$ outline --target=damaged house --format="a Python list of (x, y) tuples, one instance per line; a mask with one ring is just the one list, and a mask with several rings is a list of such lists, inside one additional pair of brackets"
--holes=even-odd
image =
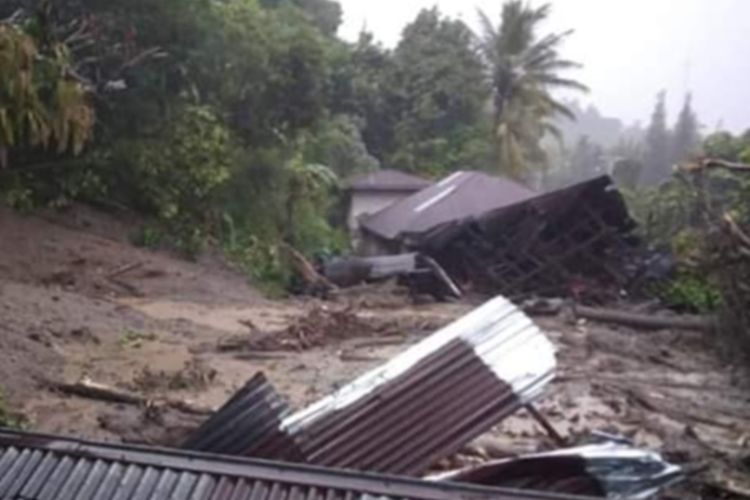
[(362, 237), (368, 248), (391, 254), (413, 250), (432, 257), (464, 289), (517, 297), (527, 294), (550, 295), (583, 294), (595, 288), (617, 290), (627, 286), (628, 278), (625, 272), (625, 260), (636, 241), (631, 233), (635, 226), (619, 193), (608, 176), (603, 176), (548, 193), (538, 194), (513, 181), (478, 172), (460, 171), (374, 214), (360, 219)]
[(431, 185), (430, 181), (397, 170), (383, 169), (353, 178), (348, 182), (349, 206), (347, 217), (347, 227), (352, 237), (354, 246), (359, 249), (361, 241), (359, 239), (360, 230), (359, 223), (360, 218), (376, 213), (398, 202)]

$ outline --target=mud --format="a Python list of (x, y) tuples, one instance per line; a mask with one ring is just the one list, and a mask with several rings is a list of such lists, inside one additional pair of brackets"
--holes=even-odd
[[(212, 257), (189, 263), (169, 254), (135, 248), (127, 242), (133, 225), (84, 210), (78, 219), (22, 217), (0, 209), (0, 384), (12, 407), (24, 412), (34, 430), (108, 440), (175, 445), (204, 418), (154, 404), (141, 408), (66, 396), (47, 389), (46, 380), (75, 382), (85, 377), (104, 384), (135, 391), (157, 402), (161, 398), (181, 399), (199, 406), (217, 407), (259, 370), (264, 372), (295, 409), (314, 401), (470, 310), (472, 304), (432, 304), (416, 306), (395, 291), (395, 297), (368, 289), (352, 297), (340, 296), (332, 303), (299, 300), (267, 301), (226, 265)], [(697, 333), (675, 331), (643, 332), (588, 323), (571, 323), (562, 318), (537, 318), (558, 347), (559, 375), (537, 407), (571, 444), (595, 430), (628, 436), (638, 445), (664, 452), (674, 462), (707, 467), (677, 498), (699, 498), (714, 485), (729, 484), (750, 490), (746, 459), (750, 454), (750, 381), (745, 370), (727, 364), (717, 355), (713, 339)], [(515, 454), (554, 446), (531, 417), (519, 412), (443, 467), (487, 458), (489, 448)], [(129, 286), (113, 285), (106, 275), (136, 261), (143, 265), (116, 278)], [(218, 348), (242, 338), (242, 350)]]

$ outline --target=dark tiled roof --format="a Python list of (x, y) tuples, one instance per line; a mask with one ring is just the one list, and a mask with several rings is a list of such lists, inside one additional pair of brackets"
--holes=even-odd
[(350, 180), (348, 184), (350, 189), (356, 191), (394, 191), (415, 192), (425, 188), (431, 185), (431, 181), (409, 174), (400, 171), (387, 169), (383, 169), (360, 176)]
[(459, 171), (447, 177), (439, 182), (408, 197), (363, 220), (362, 227), (366, 230), (388, 240), (392, 240), (405, 235), (421, 233), (446, 223), (479, 216), (490, 211), (535, 197), (536, 193), (513, 181), (479, 172)]
[(305, 466), (186, 452), (177, 450), (93, 443), (80, 440), (0, 430), (0, 500), (303, 500), (421, 499), (426, 500), (553, 499), (550, 495), (457, 484), (434, 482)]

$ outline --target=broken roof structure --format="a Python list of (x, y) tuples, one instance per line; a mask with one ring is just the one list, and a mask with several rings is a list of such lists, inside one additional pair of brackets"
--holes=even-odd
[(418, 251), (434, 259), (455, 282), (483, 292), (518, 298), (530, 294), (566, 296), (582, 282), (619, 290), (626, 287), (630, 278), (626, 271), (626, 262), (637, 240), (631, 235), (635, 225), (620, 194), (608, 176), (602, 176), (547, 193), (537, 194), (511, 181), (477, 172), (459, 172), (363, 220), (362, 229), (385, 251)]
[(485, 213), (478, 217), (449, 223), (420, 234), (411, 241), (412, 245), (436, 259), (458, 283), (470, 281), (476, 288), (513, 297), (534, 294), (566, 296), (575, 288), (584, 288), (592, 283), (618, 290), (627, 287), (626, 261), (637, 240), (631, 234), (635, 226), (623, 199), (607, 175), (596, 178)]
[(4, 430), (0, 430), (0, 498), (7, 500), (296, 500), (306, 499), (355, 500), (379, 499), (450, 500), (458, 498), (469, 500), (539, 500), (565, 498), (548, 494), (443, 482), (435, 482), (282, 463), (150, 447), (101, 444), (74, 439)]
[[(388, 473), (415, 475), (423, 473), (437, 461), (457, 451), (467, 443), (542, 394), (542, 390), (553, 378), (556, 363), (552, 344), (524, 313), (501, 296), (490, 301), (430, 336), (389, 361), (300, 412), (279, 419), (273, 412), (263, 411), (266, 416), (253, 420), (258, 427), (267, 429), (266, 433), (238, 450), (237, 443), (246, 442), (247, 425), (231, 425), (239, 415), (246, 414), (249, 404), (270, 399), (261, 383), (256, 388), (257, 395), (247, 394), (233, 398), (189, 440), (186, 446), (216, 453), (236, 453), (329, 466)], [(269, 404), (260, 404), (260, 409), (267, 409)]]
[(407, 235), (425, 232), (444, 224), (479, 216), (485, 213), (529, 199), (537, 195), (533, 191), (511, 180), (475, 171), (458, 171), (438, 182), (364, 219), (361, 224), (363, 229), (385, 240), (394, 240)]
[(607, 442), (526, 455), (498, 460), (456, 471), (432, 476), (436, 480), (446, 480), (491, 486), (519, 487), (537, 490), (612, 498), (626, 498), (636, 500), (643, 500), (653, 497), (662, 489), (683, 479), (684, 471), (678, 466), (668, 463), (659, 454), (634, 448), (628, 443), (607, 441)]
[(381, 169), (362, 175), (355, 177), (348, 182), (348, 189), (355, 191), (387, 191), (391, 192), (396, 191), (415, 192), (425, 188), (431, 185), (431, 181), (401, 171), (389, 169)]

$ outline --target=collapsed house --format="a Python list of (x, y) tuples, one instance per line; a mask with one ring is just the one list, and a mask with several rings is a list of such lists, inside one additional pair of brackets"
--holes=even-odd
[(619, 290), (627, 286), (629, 279), (625, 263), (637, 241), (631, 234), (636, 225), (629, 215), (624, 201), (607, 175), (540, 195), (536, 194), (515, 183), (476, 172), (459, 172), (361, 221), (364, 237), (372, 239), (384, 252), (417, 251), (433, 258), (462, 288), (517, 297), (527, 294), (548, 295), (565, 295), (580, 293), (591, 287)]

